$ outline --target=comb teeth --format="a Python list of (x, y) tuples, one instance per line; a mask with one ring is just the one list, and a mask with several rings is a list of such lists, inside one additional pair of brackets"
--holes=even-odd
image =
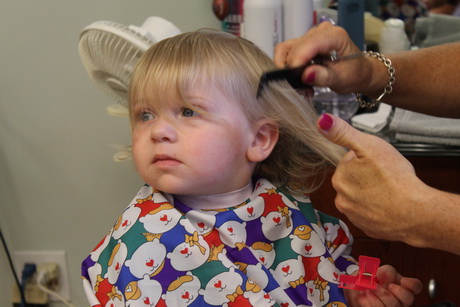
[(261, 77), (259, 82), (256, 97), (257, 99), (260, 98), (262, 92), (264, 88), (269, 81), (266, 80), (266, 74), (264, 73)]
[(268, 87), (269, 82), (275, 81), (286, 80), (289, 84), (289, 85), (295, 89), (304, 89), (312, 86), (304, 84), (301, 79), (302, 74), (306, 67), (313, 64), (321, 64), (321, 61), (316, 58), (306, 64), (293, 68), (280, 69), (267, 72), (263, 74), (260, 79), (256, 97), (258, 98), (261, 96), (262, 92), (267, 85)]
[(257, 98), (259, 98), (266, 85), (267, 87), (270, 82), (275, 81), (286, 80), (289, 84), (289, 85), (295, 89), (299, 89), (309, 87), (301, 81), (301, 77), (304, 70), (309, 64), (303, 65), (299, 67), (288, 69), (275, 70), (265, 73), (261, 76), (258, 88), (257, 94)]

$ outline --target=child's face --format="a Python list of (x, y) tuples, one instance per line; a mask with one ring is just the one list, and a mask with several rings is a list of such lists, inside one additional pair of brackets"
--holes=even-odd
[[(133, 131), (133, 155), (136, 168), (143, 180), (154, 188), (164, 192), (180, 195), (205, 195), (229, 192), (244, 187), (249, 182), (256, 164), (248, 158), (247, 152), (254, 140), (257, 133), (254, 125), (247, 120), (238, 103), (230, 100), (217, 90), (203, 87), (194, 88), (187, 99), (194, 107), (206, 113), (196, 112), (175, 102), (158, 101), (145, 105), (135, 105), (133, 109), (134, 114)], [(157, 103), (165, 103), (164, 107), (158, 108)]]

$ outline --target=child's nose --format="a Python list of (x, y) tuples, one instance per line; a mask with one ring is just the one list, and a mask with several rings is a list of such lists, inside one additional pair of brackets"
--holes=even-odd
[(166, 120), (162, 119), (158, 119), (152, 127), (151, 130), (151, 137), (154, 141), (159, 142), (173, 142), (176, 140), (177, 136), (175, 127), (171, 123)]

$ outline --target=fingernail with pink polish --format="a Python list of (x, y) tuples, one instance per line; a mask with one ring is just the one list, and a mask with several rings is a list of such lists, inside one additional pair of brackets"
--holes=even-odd
[(307, 77), (306, 81), (304, 81), (308, 84), (312, 84), (315, 80), (316, 76), (315, 72), (311, 72)]
[(329, 115), (325, 113), (325, 114), (322, 115), (319, 121), (319, 125), (322, 130), (327, 131), (332, 127), (333, 123), (333, 118)]

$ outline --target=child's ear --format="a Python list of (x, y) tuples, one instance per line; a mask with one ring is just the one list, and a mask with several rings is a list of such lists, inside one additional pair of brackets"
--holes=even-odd
[(258, 121), (254, 129), (254, 139), (252, 145), (248, 148), (247, 155), (248, 159), (252, 162), (260, 162), (266, 159), (271, 153), (278, 140), (279, 134), (279, 128), (277, 123), (265, 119)]

